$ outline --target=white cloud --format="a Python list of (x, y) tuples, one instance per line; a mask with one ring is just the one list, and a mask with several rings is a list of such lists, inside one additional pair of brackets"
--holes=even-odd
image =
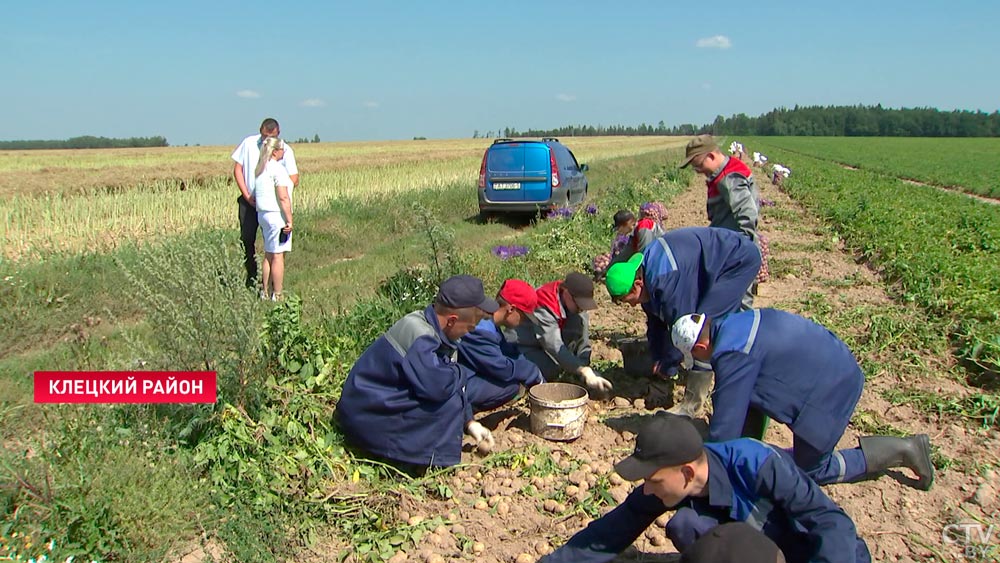
[(379, 107), (379, 102), (369, 100), (362, 103), (363, 106), (370, 109), (374, 109)]
[(560, 93), (555, 96), (556, 99), (563, 102), (572, 102), (576, 100), (576, 95)]
[(258, 92), (251, 90), (241, 90), (235, 93), (237, 96), (242, 98), (253, 99), (260, 98), (260, 94)]
[(702, 38), (695, 43), (698, 48), (706, 48), (727, 49), (732, 46), (731, 40), (726, 36), (720, 35), (710, 37)]
[(299, 105), (303, 107), (321, 108), (326, 106), (326, 102), (324, 100), (316, 98), (312, 98), (301, 101)]
[(704, 83), (700, 86), (705, 90), (710, 90), (712, 89), (712, 85), (709, 83)]

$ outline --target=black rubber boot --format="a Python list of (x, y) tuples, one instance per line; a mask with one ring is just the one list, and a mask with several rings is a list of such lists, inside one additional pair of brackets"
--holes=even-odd
[(867, 474), (876, 474), (891, 468), (905, 467), (910, 469), (918, 475), (919, 479), (917, 487), (922, 490), (929, 490), (933, 482), (934, 474), (934, 467), (930, 457), (931, 451), (929, 437), (924, 433), (906, 438), (901, 438), (886, 436), (875, 436), (861, 437), (859, 441), (867, 466)]

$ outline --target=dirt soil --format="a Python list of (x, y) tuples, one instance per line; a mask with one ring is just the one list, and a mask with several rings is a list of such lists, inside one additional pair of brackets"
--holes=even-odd
[[(494, 451), (529, 452), (529, 445), (549, 449), (561, 469), (546, 477), (525, 478), (511, 466), (490, 468), (467, 444), (464, 465), (446, 481), (454, 496), (449, 500), (403, 501), (397, 515), (402, 521), (439, 516), (444, 522), (415, 549), (398, 552), (393, 563), (474, 560), (488, 562), (533, 561), (561, 544), (590, 521), (582, 509), (594, 501), (587, 498), (600, 486), (606, 486), (613, 501), (599, 509), (603, 514), (625, 497), (633, 486), (612, 472), (613, 464), (632, 451), (635, 428), (652, 413), (644, 404), (648, 381), (627, 376), (621, 368), (621, 354), (612, 344), (622, 335), (643, 335), (645, 323), (640, 309), (612, 305), (605, 292), (598, 291), (599, 309), (592, 316), (595, 359), (614, 362), (617, 367), (604, 372), (615, 384), (615, 397), (590, 403), (584, 435), (571, 443), (548, 442), (530, 433), (528, 404), (525, 400), (480, 418), (498, 439)], [(999, 464), (1000, 438), (995, 430), (983, 430), (961, 420), (933, 420), (906, 405), (893, 406), (880, 393), (904, 382), (892, 373), (879, 373), (868, 381), (858, 409), (877, 413), (883, 421), (910, 433), (926, 432), (942, 454), (956, 461), (955, 467), (939, 471), (931, 492), (915, 491), (907, 474), (892, 473), (874, 481), (827, 486), (823, 489), (851, 515), (876, 561), (953, 561), (961, 559), (961, 544), (942, 540), (943, 527), (956, 522), (982, 522), (984, 531), (989, 524), (998, 524), (1000, 479), (991, 469), (979, 473), (968, 468), (977, 464)], [(762, 196), (776, 205), (764, 208), (760, 231), (770, 239), (773, 276), (760, 287), (756, 307), (777, 306), (791, 310), (811, 293), (824, 293), (831, 302), (846, 307), (869, 304), (895, 307), (875, 274), (854, 260), (819, 221), (771, 184), (764, 173), (755, 172)], [(669, 512), (616, 561), (677, 561), (674, 548), (662, 530)], [(689, 190), (669, 204), (668, 228), (706, 224), (704, 182), (696, 179)], [(970, 390), (944, 374), (951, 359), (924, 357), (929, 370), (924, 387), (962, 394)], [(766, 440), (782, 447), (792, 446), (788, 428), (771, 423)], [(856, 447), (859, 431), (851, 426), (839, 444), (843, 448)], [(328, 559), (337, 546), (327, 545), (304, 558)], [(1000, 533), (992, 533), (992, 543), (1000, 542)], [(973, 560), (993, 561), (996, 555)]]

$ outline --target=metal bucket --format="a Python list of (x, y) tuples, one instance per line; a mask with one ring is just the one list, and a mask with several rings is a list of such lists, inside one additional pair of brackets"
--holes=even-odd
[(621, 352), (623, 357), (623, 369), (630, 375), (638, 377), (647, 377), (652, 374), (653, 362), (649, 350), (649, 345), (647, 339), (643, 337), (637, 337), (633, 338), (623, 338), (617, 341), (617, 346)]
[(530, 407), (530, 421), (532, 433), (549, 440), (560, 441), (574, 440), (582, 435), (587, 413), (588, 392), (582, 387), (567, 383), (543, 383), (530, 388), (528, 395)]

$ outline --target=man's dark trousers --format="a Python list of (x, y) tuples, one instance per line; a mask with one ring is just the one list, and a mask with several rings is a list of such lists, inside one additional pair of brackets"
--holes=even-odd
[(255, 257), (255, 247), (259, 226), (256, 208), (253, 206), (241, 195), (238, 199), (239, 209), (238, 214), (239, 218), (242, 244), (244, 249), (246, 276), (246, 284), (248, 288), (254, 288), (257, 284), (258, 269)]

